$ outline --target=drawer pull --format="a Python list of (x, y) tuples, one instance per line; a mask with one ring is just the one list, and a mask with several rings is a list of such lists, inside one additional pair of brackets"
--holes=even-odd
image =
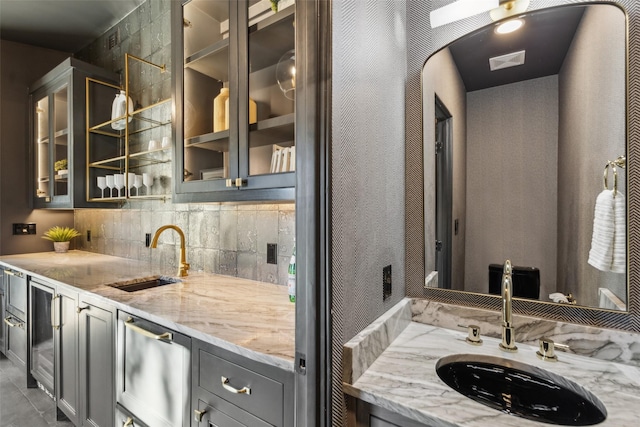
[(14, 323), (10, 321), (11, 317), (9, 316), (3, 319), (6, 324), (10, 327), (18, 327), (22, 328), (22, 323)]
[(135, 425), (134, 424), (134, 422), (132, 418), (130, 417), (128, 417), (126, 421), (123, 423), (123, 427), (127, 427)]
[(244, 387), (240, 389), (237, 389), (229, 385), (229, 379), (223, 376), (221, 378), (222, 385), (226, 390), (235, 394), (251, 394), (251, 389), (248, 387)]
[(84, 310), (89, 309), (89, 306), (82, 307), (78, 306), (77, 305), (76, 311), (78, 314), (82, 312)]
[(21, 272), (9, 270), (4, 270), (5, 274), (12, 276), (16, 276), (22, 278), (23, 276), (23, 274)]
[(172, 341), (172, 333), (167, 332), (160, 334), (154, 334), (154, 333), (134, 324), (134, 319), (130, 317), (124, 322), (124, 326), (144, 336), (157, 340), (161, 340)]
[(203, 415), (207, 412), (206, 411), (194, 410), (194, 420), (199, 423), (202, 422)]

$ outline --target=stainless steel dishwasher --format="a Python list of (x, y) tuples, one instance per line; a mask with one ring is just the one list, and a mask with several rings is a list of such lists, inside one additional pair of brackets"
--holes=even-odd
[[(117, 360), (116, 399), (119, 407), (123, 407), (137, 419), (150, 427), (174, 427), (189, 426), (190, 382), (190, 338), (160, 325), (119, 310), (117, 332)], [(122, 427), (119, 423), (117, 427)]]

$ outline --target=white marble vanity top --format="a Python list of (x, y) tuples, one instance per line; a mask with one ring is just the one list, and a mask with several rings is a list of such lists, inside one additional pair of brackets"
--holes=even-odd
[(161, 274), (173, 276), (175, 271), (151, 271), (149, 263), (81, 251), (71, 251), (61, 255), (53, 252), (0, 256), (0, 264), (23, 270), (34, 277), (90, 294), (132, 314), (141, 316), (175, 330), (259, 361), (292, 371), (295, 349), (295, 305), (289, 302), (286, 287), (227, 276), (191, 271), (181, 282), (130, 293), (110, 287), (104, 284)]
[[(435, 369), (436, 362), (443, 356), (467, 353), (491, 355), (526, 363), (561, 375), (579, 384), (597, 396), (606, 406), (608, 417), (600, 426), (630, 427), (637, 426), (640, 413), (640, 368), (557, 351), (559, 362), (542, 362), (535, 354), (537, 347), (518, 343), (518, 353), (507, 353), (498, 349), (499, 339), (484, 337), (482, 346), (473, 346), (465, 342), (466, 331), (450, 330), (410, 321), (401, 332), (389, 334), (389, 329), (379, 335), (392, 335), (390, 345), (359, 372), (357, 357), (362, 360), (363, 348), (353, 352), (354, 346), (347, 343), (345, 364), (354, 359), (353, 381), (349, 381), (349, 371), (345, 369), (344, 393), (433, 427), (438, 426), (471, 426), (478, 427), (495, 426), (540, 426), (544, 424), (506, 414), (478, 403), (449, 388), (437, 375)], [(355, 338), (355, 347), (363, 343), (366, 348), (376, 344), (368, 343), (362, 334)], [(391, 321), (396, 326), (398, 321)]]

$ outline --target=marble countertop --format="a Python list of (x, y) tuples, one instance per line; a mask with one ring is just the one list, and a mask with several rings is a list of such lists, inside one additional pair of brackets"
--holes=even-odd
[(286, 287), (227, 276), (196, 272), (192, 272), (180, 282), (130, 293), (110, 287), (105, 284), (158, 275), (175, 276), (175, 271), (152, 271), (149, 263), (81, 251), (70, 251), (63, 254), (53, 252), (0, 256), (0, 264), (28, 272), (34, 277), (54, 282), (58, 285), (75, 288), (78, 292), (86, 292), (111, 304), (118, 309), (143, 317), (177, 331), (262, 362), (292, 371), (295, 351), (295, 305), (289, 302)]
[[(434, 427), (471, 426), (475, 427), (496, 426), (540, 426), (540, 423), (509, 415), (487, 407), (468, 398), (448, 387), (437, 375), (435, 369), (436, 362), (443, 356), (467, 353), (491, 355), (526, 363), (561, 375), (579, 384), (596, 395), (605, 404), (608, 414), (607, 419), (598, 426), (636, 427), (640, 404), (640, 368), (557, 351), (559, 361), (555, 363), (542, 361), (535, 356), (536, 347), (518, 343), (518, 353), (505, 353), (498, 349), (498, 339), (483, 336), (483, 346), (472, 346), (465, 342), (466, 331), (450, 330), (410, 321), (397, 336), (359, 376), (354, 376), (352, 384), (347, 381), (343, 383), (344, 393)], [(364, 342), (361, 335), (357, 340)]]

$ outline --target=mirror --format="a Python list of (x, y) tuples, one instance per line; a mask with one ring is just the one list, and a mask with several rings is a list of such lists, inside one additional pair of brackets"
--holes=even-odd
[[(625, 162), (627, 143), (627, 19), (623, 10), (612, 4), (581, 4), (542, 9), (521, 15), (522, 28), (504, 35), (495, 31), (501, 20), (460, 38), (429, 57), (422, 70), (424, 173), (425, 286), (479, 293), (498, 293), (504, 260), (510, 259), (514, 267), (514, 296), (543, 301), (627, 311), (628, 290)], [(617, 190), (602, 194), (596, 218), (596, 200), (603, 191), (606, 173), (608, 190)]]

